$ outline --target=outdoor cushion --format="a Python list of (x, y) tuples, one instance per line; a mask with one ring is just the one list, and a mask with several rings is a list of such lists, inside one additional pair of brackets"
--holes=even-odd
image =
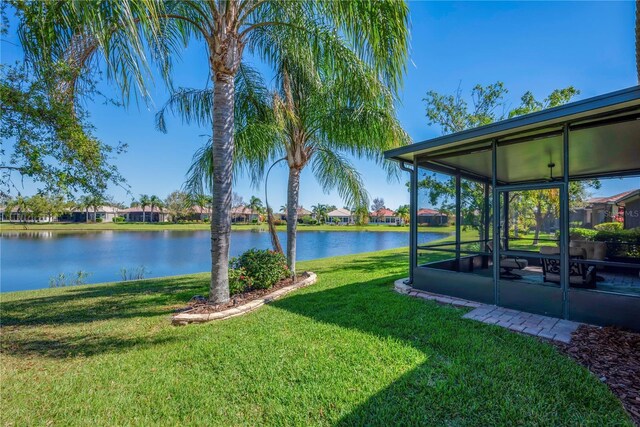
[[(575, 262), (569, 262), (569, 283), (575, 287), (595, 288), (595, 267)], [(555, 259), (550, 259), (542, 258), (544, 281), (548, 282), (560, 283), (561, 279), (560, 270), (560, 261)], [(569, 249), (570, 258), (585, 259), (586, 251), (584, 248), (578, 248), (574, 247)], [(552, 246), (544, 246), (540, 248), (540, 253), (544, 255), (558, 255), (561, 248)]]
[(582, 240), (570, 240), (570, 248), (583, 248), (585, 251), (585, 258), (595, 260), (604, 260), (606, 256), (607, 246), (605, 242), (601, 242)]

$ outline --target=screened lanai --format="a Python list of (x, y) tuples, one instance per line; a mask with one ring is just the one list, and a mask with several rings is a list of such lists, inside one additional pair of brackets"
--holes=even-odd
[[(596, 188), (601, 179), (620, 178), (640, 189), (640, 86), (626, 89), (462, 132), (444, 136), (386, 152), (386, 157), (398, 161), (411, 176), (410, 282), (413, 287), (432, 292), (561, 318), (603, 325), (613, 325), (640, 330), (640, 230), (594, 230), (574, 213), (581, 207), (590, 188)], [(446, 240), (433, 243), (422, 242), (416, 211), (427, 206), (431, 200), (428, 195), (435, 182), (446, 182), (455, 190), (451, 202), (451, 222), (455, 224), (454, 231)]]

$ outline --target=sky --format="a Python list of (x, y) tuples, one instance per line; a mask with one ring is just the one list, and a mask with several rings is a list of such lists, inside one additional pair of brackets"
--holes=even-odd
[[(578, 100), (636, 85), (634, 34), (634, 1), (620, 2), (409, 2), (411, 17), (410, 57), (397, 108), (399, 120), (415, 143), (438, 136), (442, 131), (436, 126), (429, 126), (425, 114), (424, 95), (431, 90), (450, 95), (460, 87), (466, 96), (477, 83), (485, 85), (501, 80), (509, 91), (507, 102), (515, 108), (523, 92), (530, 91), (540, 100), (555, 89), (572, 85), (581, 91)], [(167, 135), (157, 131), (154, 122), (155, 113), (170, 94), (157, 78), (150, 105), (132, 103), (127, 109), (97, 102), (87, 104), (98, 137), (107, 144), (127, 143), (130, 149), (114, 161), (130, 186), (131, 195), (116, 186), (108, 191), (115, 199), (127, 204), (140, 194), (155, 194), (162, 198), (181, 187), (194, 152), (206, 142), (210, 129), (184, 125), (177, 119), (169, 120)], [(404, 182), (388, 182), (384, 171), (373, 160), (353, 159), (372, 198), (382, 196), (387, 207), (394, 209), (410, 200)], [(203, 89), (209, 82), (206, 52), (203, 43), (193, 42), (186, 48), (174, 71), (174, 85)], [(308, 208), (318, 203), (345, 205), (336, 192), (324, 192), (308, 169), (302, 172), (300, 204)], [(274, 167), (269, 180), (269, 203), (277, 208), (286, 203), (287, 167), (283, 165)], [(23, 57), (17, 40), (15, 19), (11, 19), (8, 37), (0, 43), (1, 63), (11, 63)], [(594, 195), (610, 195), (640, 186), (640, 178), (604, 180), (603, 185)], [(264, 186), (253, 187), (246, 177), (236, 177), (234, 190), (248, 201), (252, 194), (263, 198)], [(104, 82), (99, 87), (108, 95), (117, 97), (114, 85)], [(273, 74), (266, 65), (253, 63), (271, 80)], [(27, 181), (23, 193), (30, 194), (35, 188)]]

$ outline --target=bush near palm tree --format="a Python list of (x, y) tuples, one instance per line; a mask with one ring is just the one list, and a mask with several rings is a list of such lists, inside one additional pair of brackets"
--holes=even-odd
[[(43, 63), (70, 60), (74, 68), (68, 86), (72, 87), (84, 68), (97, 69), (96, 54), (105, 56), (108, 74), (120, 85), (124, 99), (128, 99), (131, 86), (136, 86), (143, 95), (147, 95), (145, 82), (149, 74), (147, 58), (156, 59), (165, 78), (170, 81), (172, 57), (186, 44), (192, 40), (204, 41), (213, 88), (208, 107), (195, 113), (213, 127), (211, 143), (213, 202), (211, 229), (212, 259), (210, 301), (220, 303), (229, 300), (228, 269), (234, 155), (238, 154), (235, 145), (235, 83), (240, 70), (245, 49), (271, 65), (279, 66), (284, 50), (305, 47), (304, 52), (334, 76), (348, 77), (359, 67), (368, 67), (394, 89), (399, 86), (406, 61), (408, 29), (408, 8), (403, 1), (300, 1), (212, 0), (207, 2), (123, 1), (96, 3), (90, 1), (45, 3), (35, 2), (27, 4), (21, 35), (27, 55), (41, 59)], [(301, 153), (295, 153), (294, 174), (299, 176)], [(360, 64), (341, 59), (353, 53), (361, 60)], [(145, 55), (146, 46), (151, 50), (151, 55)], [(183, 111), (187, 116), (193, 112)]]

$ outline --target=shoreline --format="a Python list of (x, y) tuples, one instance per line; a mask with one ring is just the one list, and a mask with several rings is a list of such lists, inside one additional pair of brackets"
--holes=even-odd
[[(53, 224), (47, 223), (39, 224), (1, 223), (0, 228), (0, 235), (5, 232), (19, 233), (40, 232), (86, 232), (109, 231), (140, 231), (144, 232), (171, 231), (208, 231), (211, 226), (207, 223), (181, 223), (177, 224), (171, 223), (57, 223)], [(360, 232), (364, 231), (379, 232), (409, 232), (409, 226), (381, 225), (367, 225), (363, 226), (347, 225), (306, 225), (298, 224), (297, 232), (314, 231), (335, 231)], [(241, 225), (232, 225), (232, 231), (267, 231), (269, 227), (265, 223), (258, 225), (253, 224)], [(447, 234), (455, 230), (455, 226), (445, 226), (425, 227), (421, 226), (417, 230), (421, 231)], [(286, 225), (276, 226), (277, 231), (286, 231)]]

